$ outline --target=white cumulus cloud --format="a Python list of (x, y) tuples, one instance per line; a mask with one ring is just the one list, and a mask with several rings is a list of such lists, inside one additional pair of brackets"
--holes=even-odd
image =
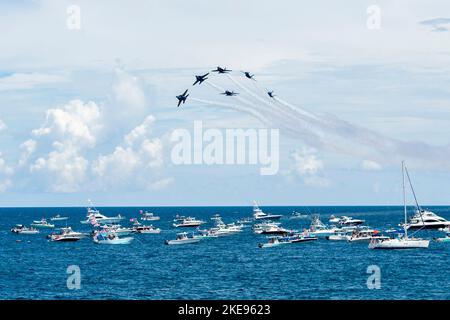
[(361, 164), (362, 169), (368, 171), (378, 171), (382, 169), (382, 167), (378, 162), (370, 160), (363, 160)]
[(330, 184), (330, 180), (323, 176), (324, 162), (317, 157), (317, 150), (313, 148), (302, 148), (291, 153), (292, 164), (290, 169), (290, 173), (301, 178), (304, 184), (309, 186), (320, 187), (328, 187)]

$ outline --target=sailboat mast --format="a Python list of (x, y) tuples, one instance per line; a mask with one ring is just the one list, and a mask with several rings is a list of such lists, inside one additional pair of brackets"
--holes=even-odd
[(405, 239), (407, 239), (407, 217), (406, 200), (405, 181), (405, 174), (404, 161), (402, 161), (402, 181), (403, 193), (404, 211), (404, 227)]

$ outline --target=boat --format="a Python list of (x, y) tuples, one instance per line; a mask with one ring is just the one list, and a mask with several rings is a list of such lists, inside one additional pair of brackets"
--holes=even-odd
[(407, 217), (406, 195), (405, 184), (405, 172), (406, 174), (412, 191), (417, 204), (417, 201), (413, 187), (410, 179), (409, 174), (404, 162), (402, 162), (402, 185), (403, 189), (404, 221), (403, 228), (404, 226), (404, 234), (399, 235), (397, 238), (382, 239), (378, 239), (374, 238), (370, 241), (369, 246), (370, 249), (411, 249), (428, 248), (430, 240), (416, 238), (408, 236)]
[(20, 224), (16, 224), (11, 230), (11, 232), (21, 234), (38, 234), (41, 232), (35, 228), (31, 227), (30, 228)]
[(140, 223), (136, 220), (133, 225), (132, 230), (137, 233), (146, 234), (158, 234), (162, 231), (158, 228), (156, 228), (151, 225), (144, 225)]
[(141, 217), (140, 220), (145, 221), (155, 221), (160, 220), (160, 218), (159, 216), (155, 216), (153, 213), (145, 211), (144, 213), (143, 210), (140, 210)]
[(442, 238), (440, 238), (434, 239), (438, 242), (450, 242), (450, 233), (449, 233), (447, 234), (446, 235), (446, 236)]
[(289, 218), (292, 219), (304, 219), (308, 218), (308, 215), (303, 214), (299, 212), (293, 211)]
[(363, 224), (365, 221), (366, 220), (356, 219), (346, 216), (342, 216), (339, 218), (338, 225), (343, 226), (357, 226)]
[(366, 229), (356, 229), (351, 235), (347, 236), (348, 240), (348, 242), (370, 242), (374, 239), (379, 241), (380, 240), (385, 240), (390, 239), (389, 237), (381, 235), (378, 230)]
[(316, 215), (312, 217), (312, 219), (311, 224), (308, 230), (311, 234), (311, 235), (319, 237), (326, 237), (335, 234), (339, 229), (335, 227), (329, 227), (324, 224), (320, 219), (320, 215)]
[(439, 228), (438, 230), (446, 233), (450, 233), (450, 226), (448, 226), (444, 228)]
[(111, 224), (118, 223), (124, 219), (120, 214), (116, 216), (112, 217), (108, 217), (100, 213), (99, 210), (95, 209), (89, 207), (88, 209), (87, 207), (87, 216), (86, 214), (87, 219), (83, 221), (80, 222), (83, 224), (92, 224), (92, 225), (104, 223), (102, 224)]
[(292, 242), (283, 239), (279, 237), (270, 237), (267, 243), (262, 243), (258, 244), (259, 248), (264, 248), (273, 247), (286, 244), (290, 244)]
[(291, 231), (284, 228), (280, 226), (274, 225), (269, 225), (271, 224), (264, 226), (259, 230), (254, 233), (261, 234), (269, 235), (274, 234), (287, 234), (291, 232)]
[(216, 214), (210, 219), (214, 221), (214, 227), (210, 229), (211, 233), (220, 236), (229, 235), (242, 232), (243, 230), (244, 225), (235, 223), (225, 224), (219, 214)]
[(58, 233), (52, 234), (47, 237), (52, 241), (59, 242), (70, 242), (77, 241), (85, 237), (86, 235), (82, 233), (73, 231), (71, 227), (68, 227), (64, 228), (60, 228), (60, 232)]
[(119, 237), (116, 233), (112, 232), (110, 233), (106, 233), (99, 231), (94, 234), (93, 239), (94, 243), (99, 244), (107, 244), (118, 245), (125, 244), (129, 244), (135, 239), (132, 237), (122, 237), (124, 238)]
[(137, 232), (133, 228), (125, 227), (124, 227), (119, 224), (105, 224), (99, 226), (100, 231), (101, 231), (105, 233), (114, 233), (118, 235), (119, 236), (126, 236)]
[(197, 227), (205, 223), (205, 221), (194, 219), (196, 218), (190, 217), (184, 217), (181, 219), (177, 219), (176, 222), (173, 223), (173, 226), (177, 228), (180, 227)]
[(340, 219), (340, 218), (333, 215), (331, 215), (329, 219), (329, 223), (334, 224), (335, 224), (339, 223)]
[(215, 238), (219, 237), (219, 234), (213, 230), (203, 230), (197, 229), (198, 233), (199, 234), (194, 234), (191, 236), (195, 239), (204, 239)]
[(287, 235), (280, 238), (280, 239), (290, 241), (288, 242), (294, 243), (305, 242), (314, 241), (318, 240), (318, 238), (314, 236), (313, 236), (306, 230), (302, 233), (291, 233)]
[(417, 208), (415, 213), (413, 217), (408, 221), (407, 226), (408, 229), (444, 229), (450, 227), (450, 222), (434, 213), (428, 210), (422, 209), (417, 202), (416, 204)]
[(188, 244), (192, 244), (197, 243), (201, 241), (199, 238), (188, 237), (187, 233), (185, 232), (181, 232), (183, 233), (178, 233), (176, 239), (172, 240), (166, 240), (165, 243), (167, 245), (175, 245)]
[(281, 225), (281, 223), (267, 220), (260, 223), (254, 224), (252, 227), (252, 229), (255, 234), (259, 234), (262, 233), (263, 230), (269, 228), (277, 227)]
[(274, 220), (279, 219), (283, 216), (282, 215), (270, 214), (264, 213), (259, 207), (256, 201), (254, 201), (253, 212), (253, 218), (256, 220)]
[(53, 217), (49, 219), (52, 221), (64, 221), (68, 219), (68, 217), (64, 217), (58, 214)]
[(349, 237), (349, 234), (346, 232), (336, 232), (335, 234), (331, 234), (326, 236), (325, 238), (328, 240), (333, 241), (348, 241)]
[(248, 217), (244, 218), (242, 218), (238, 220), (237, 221), (238, 224), (244, 224), (244, 225), (253, 223), (254, 220), (252, 219), (254, 218)]
[(55, 225), (48, 222), (47, 221), (47, 220), (43, 218), (44, 219), (39, 220), (35, 220), (31, 225), (32, 227), (37, 228), (54, 228), (55, 226)]

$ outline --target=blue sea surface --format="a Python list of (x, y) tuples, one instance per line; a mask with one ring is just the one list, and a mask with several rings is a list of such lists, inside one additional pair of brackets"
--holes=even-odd
[[(45, 235), (52, 231), (45, 231), (37, 235), (18, 235), (10, 232), (10, 228), (16, 224), (28, 224), (43, 217), (49, 218), (57, 214), (70, 217), (67, 224), (77, 231), (90, 231), (89, 226), (80, 224), (86, 217), (86, 208), (0, 208), (0, 299), (7, 299), (450, 299), (450, 243), (431, 242), (429, 249), (413, 250), (369, 250), (366, 243), (352, 243), (324, 240), (260, 249), (257, 244), (268, 241), (265, 236), (253, 234), (250, 227), (240, 234), (204, 240), (197, 244), (170, 246), (164, 244), (165, 239), (173, 239), (180, 230), (172, 227), (172, 220), (176, 214), (189, 215), (208, 221), (218, 212), (226, 223), (251, 215), (252, 207), (156, 207), (152, 208), (114, 207), (97, 208), (107, 216), (122, 214), (128, 218), (138, 217), (140, 209), (148, 210), (161, 217), (161, 221), (153, 221), (153, 225), (162, 229), (161, 234), (138, 234), (131, 245), (97, 245), (89, 238), (71, 243), (48, 242)], [(310, 214), (321, 214), (322, 220), (327, 223), (329, 215), (346, 215), (363, 219), (372, 227), (384, 229), (390, 226), (396, 227), (402, 219), (402, 207), (379, 207), (262, 207), (263, 211), (289, 216), (293, 210)], [(66, 283), (69, 276), (66, 271), (69, 265), (78, 265), (81, 271), (81, 289), (69, 290)], [(368, 289), (367, 282), (369, 275), (366, 268), (375, 264), (381, 269), (381, 289)], [(284, 227), (301, 229), (309, 226), (309, 220), (283, 218), (281, 221)], [(428, 207), (437, 214), (450, 220), (450, 207)], [(443, 237), (442, 233), (435, 231), (421, 231), (421, 237)], [(60, 222), (59, 226), (65, 226), (66, 222)]]

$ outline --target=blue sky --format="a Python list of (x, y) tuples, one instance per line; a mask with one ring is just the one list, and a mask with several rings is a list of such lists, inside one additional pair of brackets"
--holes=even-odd
[[(0, 206), (34, 206), (85, 205), (90, 198), (98, 205), (248, 205), (255, 199), (264, 205), (397, 204), (401, 202), (399, 160), (407, 160), (421, 202), (425, 204), (450, 204), (449, 128), (450, 6), (447, 1), (377, 1), (380, 11), (380, 29), (372, 30), (367, 27), (369, 1), (347, 1), (344, 5), (329, 1), (282, 1), (274, 5), (273, 1), (130, 1), (125, 7), (121, 1), (0, 1), (0, 26), (2, 31), (0, 63)], [(274, 176), (260, 176), (258, 166), (176, 166), (170, 161), (171, 133), (176, 128), (192, 129), (194, 120), (202, 120), (206, 126), (217, 128), (280, 128), (280, 172)], [(193, 83), (193, 75), (209, 71), (219, 64), (238, 71), (232, 75), (238, 80), (242, 69), (256, 74), (259, 88), (272, 88), (283, 100), (313, 113), (331, 125), (320, 128), (293, 116), (284, 118), (281, 113), (256, 104), (270, 121), (264, 123), (248, 114), (190, 100), (180, 109), (175, 108), (175, 96)], [(194, 89), (191, 97), (229, 103), (209, 86), (203, 85)], [(81, 10), (81, 30), (67, 29), (67, 7), (77, 5)], [(214, 77), (211, 81), (238, 91), (238, 87), (228, 79)], [(325, 137), (319, 143), (312, 138)]]

